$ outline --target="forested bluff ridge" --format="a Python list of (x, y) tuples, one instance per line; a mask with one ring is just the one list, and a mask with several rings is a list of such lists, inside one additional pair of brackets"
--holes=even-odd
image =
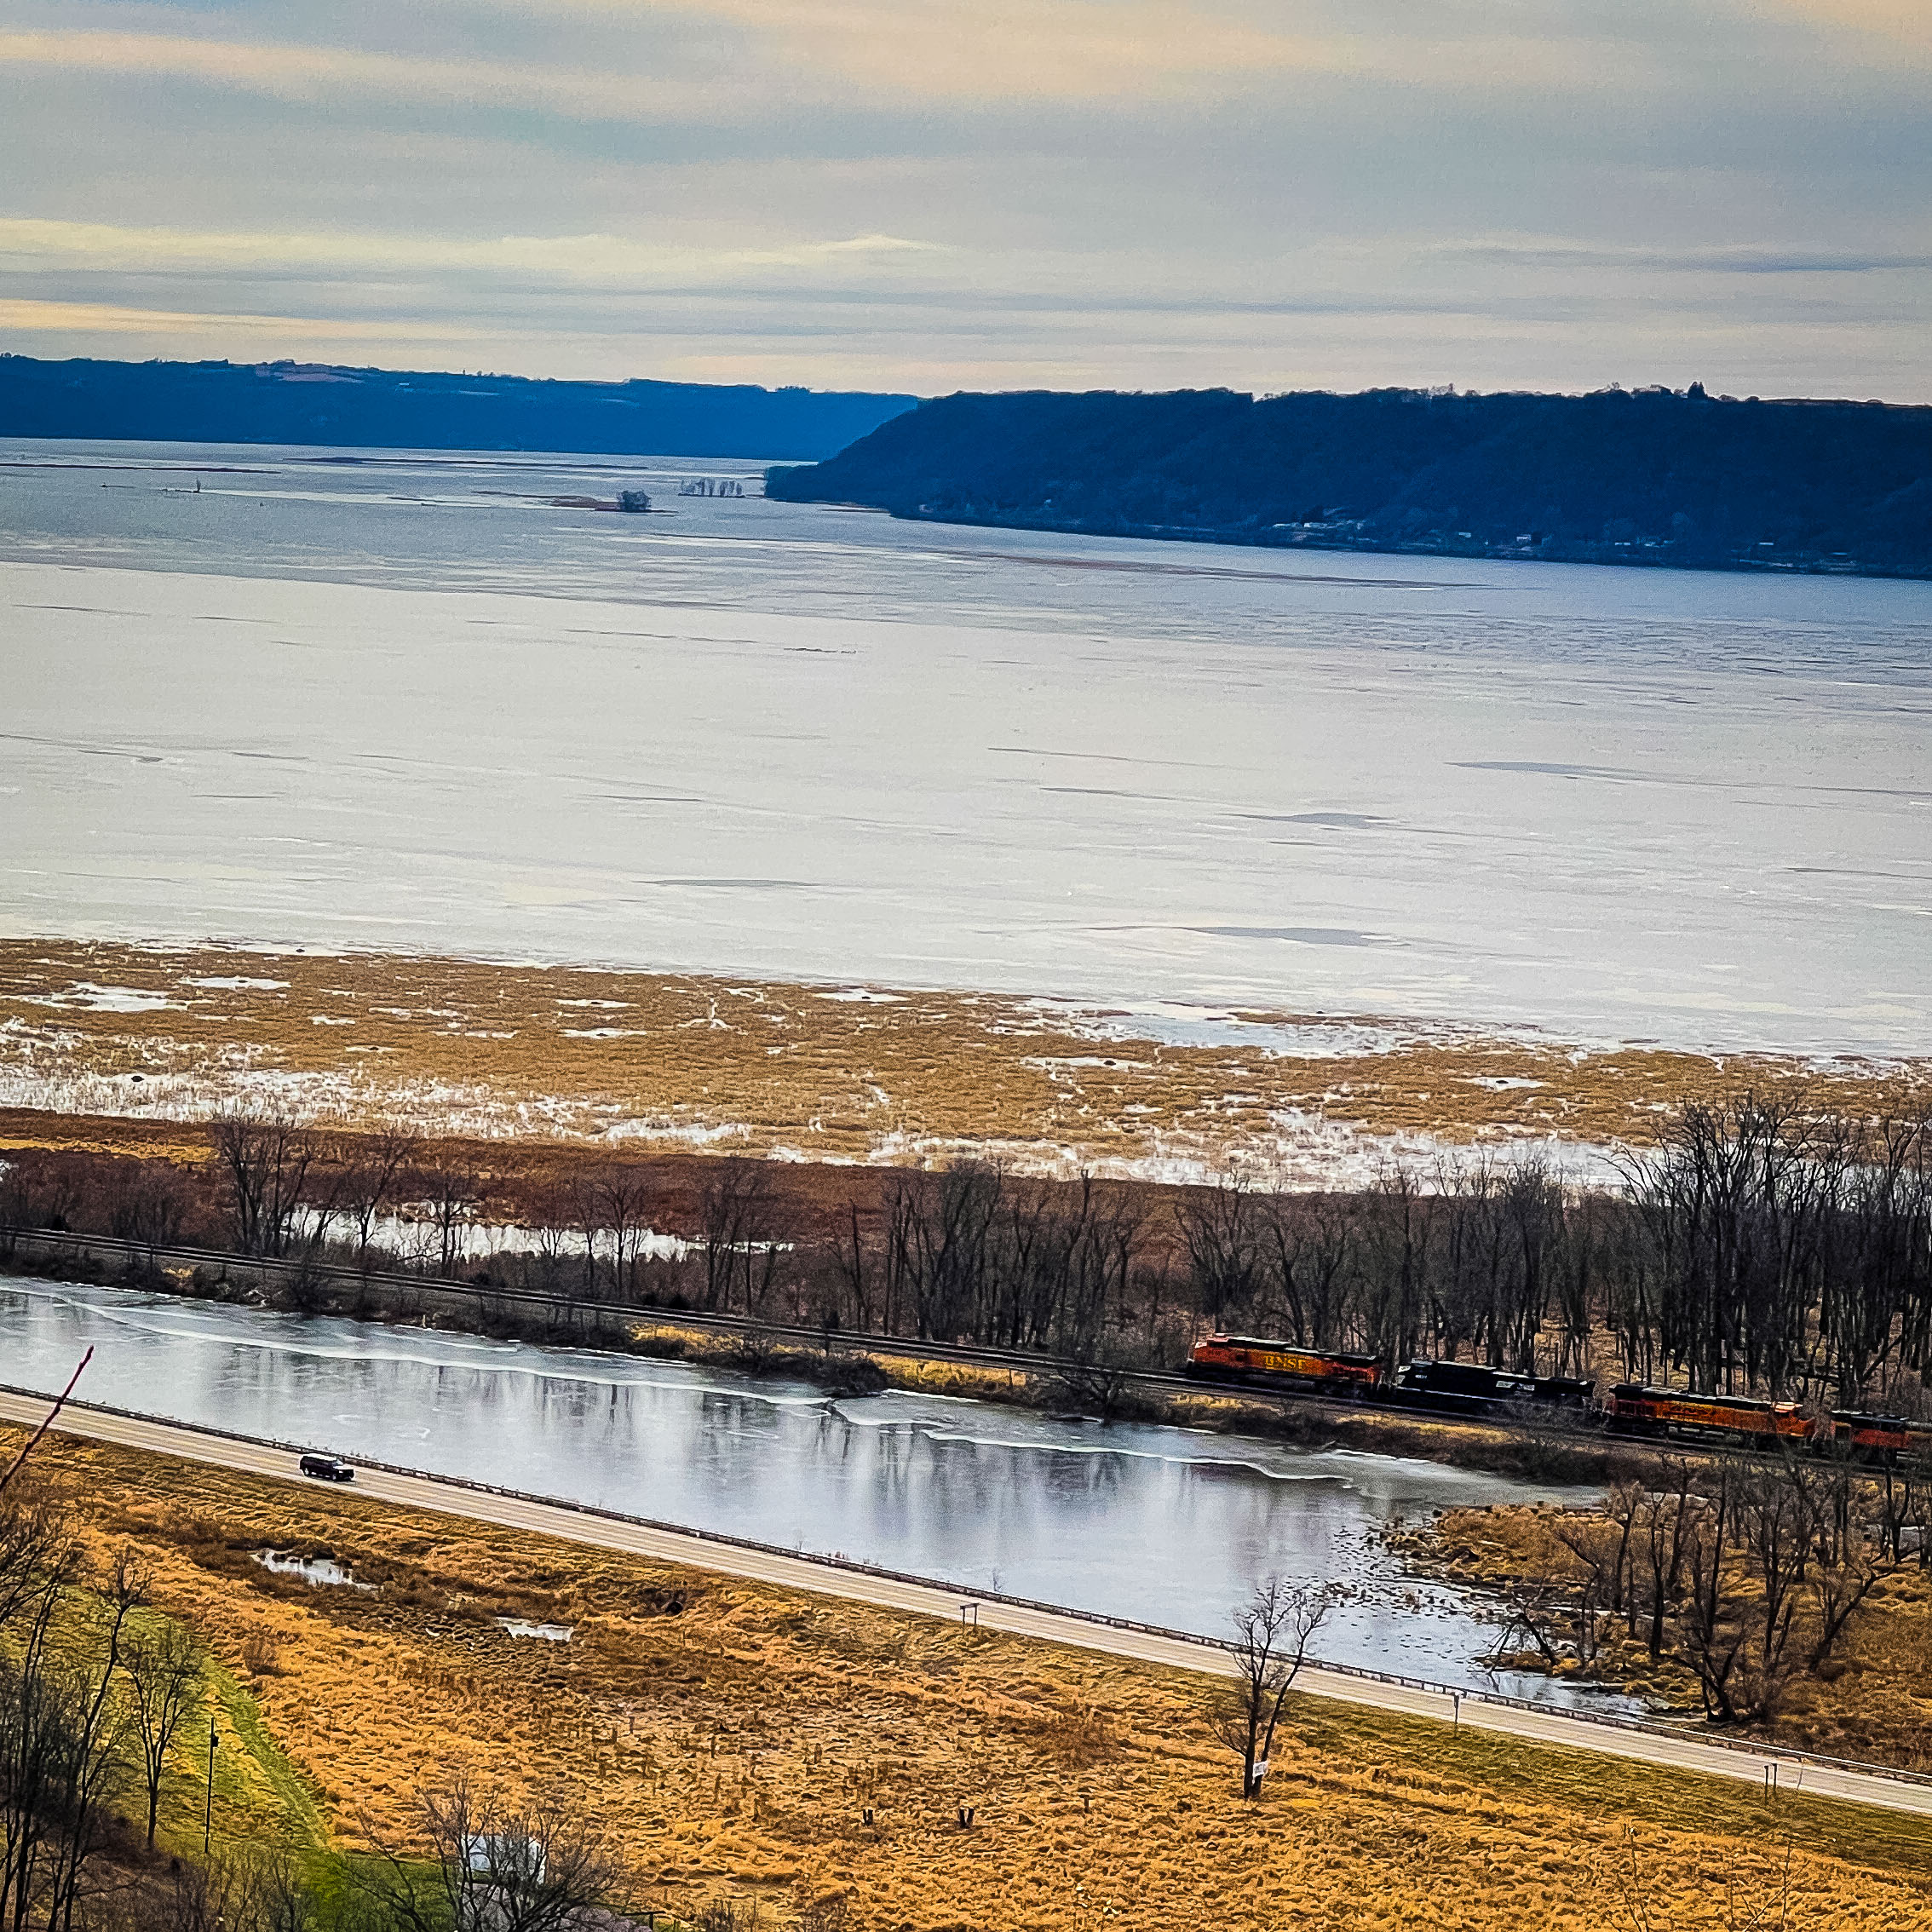
[(855, 503), (940, 522), (1273, 546), (1701, 567), (1932, 577), (1932, 408), (1865, 402), (1713, 398), (1695, 383), (1688, 390), (1614, 388), (1579, 395), (1383, 389), (1348, 395), (1316, 391), (1262, 398), (1229, 391), (955, 394), (892, 418), (827, 462), (768, 471), (767, 494), (785, 501)]
[(37, 438), (696, 457), (814, 459), (834, 452), (914, 403), (912, 396), (658, 382), (556, 381), (468, 372), (407, 371), (304, 363), (49, 361), (0, 354), (0, 435)]

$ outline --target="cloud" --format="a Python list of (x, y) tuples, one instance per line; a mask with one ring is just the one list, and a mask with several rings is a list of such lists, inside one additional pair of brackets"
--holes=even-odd
[(0, 31), (0, 65), (155, 79), (167, 78), (304, 103), (359, 99), (443, 107), (524, 109), (595, 121), (691, 119), (802, 106), (902, 109), (910, 100), (984, 106), (1194, 101), (1263, 94), (1291, 77), (1394, 82), (1407, 86), (1520, 90), (1605, 78), (1618, 60), (1616, 44), (1528, 33), (1291, 32), (1164, 0), (688, 0), (651, 13), (654, 26), (723, 24), (742, 45), (688, 44), (648, 71), (602, 71), (558, 61), (390, 52), (291, 40), (231, 40), (194, 34), (50, 28)]
[[(0, 329), (22, 331), (179, 337), (189, 332), (218, 331), (225, 334), (311, 342), (320, 336), (336, 341), (442, 342), (485, 339), (485, 332), (468, 331), (445, 321), (330, 319), (296, 316), (147, 309), (122, 304), (25, 300), (0, 297)], [(503, 331), (492, 331), (487, 339), (497, 339)]]
[(291, 270), (374, 277), (402, 273), (417, 279), (439, 273), (511, 275), (561, 285), (646, 287), (670, 280), (775, 270), (838, 267), (865, 271), (883, 264), (951, 254), (943, 245), (884, 233), (826, 240), (798, 240), (782, 246), (709, 250), (655, 244), (601, 233), (471, 239), (411, 233), (210, 231), (0, 217), (0, 255), (28, 269), (50, 266), (110, 267), (136, 273), (244, 270), (257, 275)]
[(1349, 72), (1361, 55), (1346, 37), (1285, 32), (1158, 0), (686, 0), (686, 9), (750, 27), (786, 60), (875, 89), (957, 98), (1087, 100), (1123, 96), (1169, 96), (1199, 91), (1204, 83), (1248, 83), (1256, 77)]
[(1882, 253), (1823, 250), (1779, 250), (1739, 244), (1715, 247), (1667, 249), (1639, 246), (1608, 247), (1553, 240), (1478, 240), (1432, 244), (1423, 251), (1425, 257), (1455, 263), (1486, 263), (1539, 267), (1758, 275), (1863, 274), (1932, 270), (1932, 253)]
[(1932, 9), (1924, 0), (1777, 0), (1785, 11), (1808, 22), (1831, 28), (1845, 29), (1882, 43), (1894, 51), (1923, 59), (1932, 59)]
[(35, 67), (151, 79), (185, 79), (282, 100), (316, 102), (359, 97), (423, 105), (533, 109), (601, 119), (636, 120), (655, 116), (696, 117), (717, 111), (731, 91), (709, 81), (588, 72), (561, 67), (440, 56), (431, 58), (306, 43), (217, 40), (164, 33), (55, 30), (0, 31), (0, 66)]
[(1031, 382), (1258, 388), (1448, 381), (1492, 388), (1704, 381), (1741, 393), (1927, 394), (1922, 318), (1932, 274), (1932, 159), (1922, 116), (1932, 0), (0, 0), (0, 328), (43, 353), (279, 354), (595, 375), (683, 372), (925, 390)]

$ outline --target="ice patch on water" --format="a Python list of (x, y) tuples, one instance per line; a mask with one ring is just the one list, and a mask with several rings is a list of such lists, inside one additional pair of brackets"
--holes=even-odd
[(357, 1580), (351, 1568), (327, 1557), (305, 1557), (272, 1550), (254, 1552), (252, 1560), (262, 1567), (275, 1573), (298, 1576), (313, 1587), (344, 1587), (372, 1593), (377, 1586)]
[(55, 1009), (78, 1009), (98, 1012), (128, 1015), (139, 1015), (174, 1009), (175, 1004), (164, 992), (147, 989), (99, 985), (88, 981), (76, 981), (62, 993), (18, 996), (25, 1003)]
[(514, 1617), (498, 1616), (492, 1620), (512, 1637), (539, 1640), (555, 1642), (569, 1642), (572, 1637), (574, 1626), (536, 1622)]
[(729, 1140), (750, 1138), (750, 1128), (739, 1124), (661, 1124), (647, 1121), (629, 1120), (617, 1123), (604, 1130), (601, 1137), (609, 1140), (672, 1141), (694, 1146), (709, 1146)]
[[(131, 1291), (97, 1293), (11, 1277), (0, 1294), (64, 1308), (135, 1334), (216, 1344), (265, 1356), (374, 1367), (384, 1364), (464, 1371), (480, 1376), (506, 1375), (538, 1383), (733, 1400), (779, 1410), (825, 1408), (831, 1402), (825, 1392), (809, 1384), (739, 1376), (727, 1370), (688, 1367), (612, 1351), (559, 1348), (360, 1322), (341, 1317), (308, 1317), (263, 1309), (235, 1310)], [(639, 1325), (676, 1325), (674, 1311), (636, 1310)]]

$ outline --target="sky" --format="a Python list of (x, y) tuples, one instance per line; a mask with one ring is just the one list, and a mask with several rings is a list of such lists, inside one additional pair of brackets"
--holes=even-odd
[(961, 388), (1560, 388), (1703, 382), (1714, 393), (1932, 399), (1932, 0), (0, 0), (0, 349), (28, 355), (308, 359), (617, 379), (645, 377), (943, 393)]

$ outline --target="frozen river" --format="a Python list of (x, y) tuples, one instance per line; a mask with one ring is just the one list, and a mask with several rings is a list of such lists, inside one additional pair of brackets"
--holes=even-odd
[[(1475, 1661), (1494, 1636), (1452, 1590), (1412, 1582), (1377, 1538), (1389, 1517), (1526, 1496), (1523, 1486), (1422, 1463), (1285, 1447), (1166, 1428), (1066, 1423), (971, 1402), (900, 1394), (832, 1400), (819, 1390), (630, 1358), (0, 1276), (0, 1383), (40, 1390), (59, 1389), (89, 1343), (96, 1348), (82, 1394), (100, 1403), (449, 1474), (819, 1554), (839, 1554), (934, 1578), (1216, 1635), (1260, 1575), (1342, 1584), (1346, 1595), (1317, 1646), (1324, 1657), (1475, 1688), (1498, 1688)], [(1501, 1686), (1521, 1695), (1578, 1696), (1538, 1678), (1509, 1677)]]
[[(0, 926), (16, 933), (391, 947), (791, 977), (958, 986), (1110, 1001), (1185, 1000), (1546, 1026), (1578, 1037), (1805, 1050), (1932, 1051), (1932, 584), (1267, 552), (954, 529), (762, 501), (748, 465), (17, 443), (0, 451)], [(620, 517), (541, 500), (646, 486), (664, 513)], [(678, 497), (678, 476), (743, 474), (745, 499)]]

